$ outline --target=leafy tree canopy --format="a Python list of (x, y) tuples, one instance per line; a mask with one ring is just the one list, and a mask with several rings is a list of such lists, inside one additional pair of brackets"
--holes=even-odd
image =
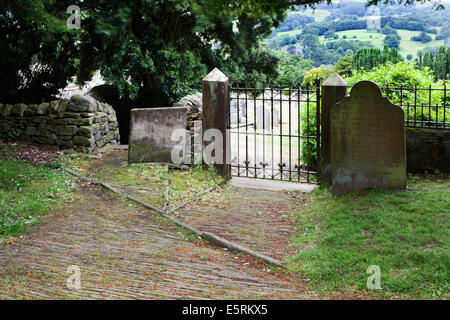
[(358, 70), (358, 71), (363, 69), (369, 71), (376, 67), (385, 63), (389, 61), (396, 63), (400, 62), (404, 60), (398, 50), (394, 48), (390, 50), (386, 45), (383, 50), (376, 48), (364, 48), (360, 49), (355, 53), (353, 57), (352, 64), (353, 69)]
[[(55, 94), (75, 74), (79, 83), (89, 79), (99, 69), (106, 81), (116, 87), (122, 96), (134, 98), (143, 95), (151, 95), (152, 89), (161, 91), (173, 102), (190, 91), (192, 86), (199, 84), (202, 77), (214, 67), (218, 67), (237, 81), (250, 80), (264, 82), (277, 77), (277, 58), (261, 46), (261, 39), (269, 36), (273, 27), (277, 27), (285, 19), (287, 10), (302, 5), (312, 5), (331, 1), (309, 0), (232, 0), (92, 0), (88, 1), (24, 0), (0, 0), (0, 60), (2, 88), (0, 98), (1, 102), (39, 102)], [(66, 26), (67, 15), (66, 10), (69, 5), (77, 5), (82, 9), (81, 30), (69, 30)], [(387, 1), (371, 0), (367, 4), (375, 4)], [(416, 0), (403, 0), (406, 5)]]
[(352, 75), (352, 64), (353, 56), (349, 55), (351, 56), (347, 56), (343, 57), (335, 64), (334, 69), (337, 73), (343, 77), (347, 77)]
[(301, 86), (305, 75), (306, 71), (312, 69), (314, 62), (310, 60), (303, 59), (301, 56), (297, 55), (283, 54), (280, 59), (279, 67), (280, 71), (278, 76), (274, 84), (277, 87), (292, 87), (297, 88)]
[(333, 72), (332, 70), (327, 69), (321, 67), (317, 68), (314, 68), (305, 73), (303, 84), (308, 88), (315, 88), (316, 79), (317, 80), (321, 80), (321, 83), (322, 82), (328, 78)]
[(68, 79), (75, 74), (77, 50), (75, 43), (76, 35), (68, 30), (64, 20), (67, 16), (63, 10), (49, 1), (10, 1), (0, 0), (0, 81), (1, 85), (0, 98), (1, 103), (28, 102), (42, 102), (58, 92), (59, 88), (65, 87)]
[(417, 60), (418, 65), (420, 69), (427, 67), (433, 70), (433, 74), (437, 80), (442, 79), (450, 79), (450, 47), (440, 46), (434, 54), (432, 51), (419, 52)]

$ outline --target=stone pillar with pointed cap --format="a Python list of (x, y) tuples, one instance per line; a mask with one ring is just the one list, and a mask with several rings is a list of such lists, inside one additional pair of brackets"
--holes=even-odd
[(227, 76), (215, 67), (203, 80), (203, 132), (209, 129), (217, 129), (222, 133), (223, 141), (223, 162), (215, 164), (216, 170), (227, 179), (231, 179), (231, 167), (229, 159), (230, 155), (229, 149), (229, 138), (227, 132), (229, 113), (229, 80)]
[(329, 77), (322, 85), (322, 97), (321, 128), (322, 131), (321, 136), (321, 159), (319, 177), (321, 183), (327, 184), (331, 184), (331, 175), (330, 152), (331, 148), (330, 141), (330, 107), (334, 104), (341, 101), (347, 95), (347, 83), (338, 73), (334, 72)]

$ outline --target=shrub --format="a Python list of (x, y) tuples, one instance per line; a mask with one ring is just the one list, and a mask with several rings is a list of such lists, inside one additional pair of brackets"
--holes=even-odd
[[(394, 87), (413, 88), (416, 86), (419, 88), (428, 88), (431, 86), (434, 88), (443, 88), (443, 81), (434, 83), (432, 70), (427, 67), (420, 69), (416, 68), (416, 64), (406, 62), (402, 62), (395, 64), (388, 62), (375, 68), (369, 72), (363, 70), (356, 72), (353, 76), (346, 79), (349, 85), (353, 85), (359, 81), (364, 80), (369, 80), (375, 82), (381, 87)], [(418, 106), (423, 103), (427, 108), (431, 102), (431, 106), (440, 105), (444, 104), (443, 98), (444, 96), (442, 91), (431, 91), (431, 101), (428, 90), (418, 90), (415, 98), (414, 90), (402, 89), (390, 89), (386, 94), (393, 103), (402, 103), (405, 108), (408, 103), (413, 106), (416, 100)], [(436, 110), (432, 106), (430, 114), (426, 111), (424, 115), (416, 114), (416, 119), (430, 120), (432, 121), (436, 120)], [(438, 115), (439, 120), (443, 121), (443, 108), (441, 108)], [(409, 119), (413, 119), (414, 114), (405, 110), (406, 114)]]
[[(301, 126), (301, 135), (305, 137), (315, 137), (317, 132), (316, 123), (316, 102), (310, 103), (308, 108), (305, 102), (302, 106), (300, 114)], [(299, 162), (302, 164), (304, 169), (310, 171), (316, 171), (318, 158), (317, 157), (317, 140), (313, 138), (308, 139), (304, 137), (301, 142), (301, 158)]]
[(390, 48), (394, 48), (398, 49), (400, 45), (400, 41), (401, 39), (398, 35), (394, 34), (390, 34), (386, 36), (383, 42)]
[(315, 88), (315, 81), (319, 79), (326, 80), (330, 75), (334, 71), (323, 68), (319, 67), (321, 68), (314, 68), (308, 71), (305, 75), (303, 80), (303, 84), (308, 88)]
[(331, 39), (335, 37), (335, 33), (334, 30), (329, 30), (324, 34), (324, 38), (327, 39)]
[(418, 36), (414, 36), (410, 39), (413, 41), (416, 41), (424, 43), (428, 43), (428, 42), (432, 41), (432, 37), (425, 33), (426, 32), (421, 32)]

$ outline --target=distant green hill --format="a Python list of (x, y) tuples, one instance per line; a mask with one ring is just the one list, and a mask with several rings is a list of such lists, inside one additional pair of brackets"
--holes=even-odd
[[(367, 15), (374, 16), (372, 11), (368, 14), (365, 1), (354, 0), (336, 3), (332, 6), (322, 5), (317, 6), (315, 10), (298, 8), (300, 10), (291, 12), (279, 29), (275, 30), (267, 42), (272, 49), (303, 55), (307, 58), (314, 60), (316, 65), (321, 64), (333, 64), (341, 57), (351, 53), (346, 45), (345, 54), (338, 48), (330, 49), (331, 45), (326, 45), (339, 41), (353, 41), (358, 40), (357, 45), (383, 48), (386, 35), (374, 30), (367, 30)], [(392, 5), (379, 5), (376, 9), (380, 16), (380, 27), (388, 25), (395, 29), (400, 39), (399, 51), (405, 58), (410, 54), (414, 60), (419, 51), (448, 44), (450, 36), (450, 3), (445, 10), (436, 11), (431, 4), (408, 6), (396, 4)], [(320, 43), (327, 52), (322, 56), (319, 52), (321, 47), (311, 50), (305, 45), (303, 40), (308, 35), (317, 36)], [(433, 39), (426, 43), (411, 40), (412, 37), (418, 36), (422, 31)], [(325, 38), (325, 33), (330, 30), (335, 31), (334, 37)], [(309, 46), (313, 42), (308, 38)], [(314, 50), (315, 56), (310, 53)]]

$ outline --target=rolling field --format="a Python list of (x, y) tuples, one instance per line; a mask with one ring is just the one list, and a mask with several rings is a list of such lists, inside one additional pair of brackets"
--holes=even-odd
[(309, 16), (315, 19), (316, 22), (321, 22), (325, 20), (327, 16), (329, 16), (331, 13), (329, 11), (325, 10), (319, 10), (321, 9), (313, 10), (309, 9), (302, 13), (305, 14), (303, 15)]
[[(385, 35), (383, 34), (372, 31), (369, 31), (365, 29), (358, 29), (356, 30), (352, 30), (336, 32), (339, 36), (339, 40), (353, 40), (366, 41), (370, 41), (374, 47), (378, 47), (383, 48), (383, 42)], [(326, 39), (322, 36), (319, 38), (324, 42), (332, 42), (337, 40), (331, 39)], [(348, 38), (343, 39), (344, 34)]]
[(410, 38), (417, 35), (421, 33), (419, 31), (397, 30), (401, 38), (400, 47), (400, 53), (404, 56), (412, 54), (414, 60), (417, 56), (417, 52), (428, 47), (436, 47), (444, 45), (444, 40), (440, 40), (436, 41), (435, 39), (435, 35), (429, 34), (434, 40), (427, 43), (424, 43), (416, 41), (411, 41)]
[[(408, 54), (412, 55), (414, 60), (417, 56), (417, 52), (428, 47), (438, 47), (444, 45), (444, 40), (438, 40), (440, 41), (433, 40), (427, 43), (420, 42), (411, 40), (411, 37), (419, 35), (421, 31), (397, 30), (397, 31), (401, 38), (400, 47), (400, 52), (405, 59)], [(383, 41), (386, 35), (373, 31), (369, 31), (365, 29), (358, 29), (356, 30), (352, 30), (336, 32), (339, 36), (339, 40), (345, 40), (349, 41), (353, 40), (366, 41), (370, 42), (375, 48), (383, 48)], [(286, 35), (294, 36), (301, 33), (301, 30), (293, 30), (291, 31), (277, 33), (277, 38)], [(338, 41), (334, 39), (326, 39), (322, 36), (320, 36), (320, 40), (324, 43)], [(428, 34), (434, 39), (435, 39), (435, 34)], [(346, 39), (342, 39), (345, 34)]]

